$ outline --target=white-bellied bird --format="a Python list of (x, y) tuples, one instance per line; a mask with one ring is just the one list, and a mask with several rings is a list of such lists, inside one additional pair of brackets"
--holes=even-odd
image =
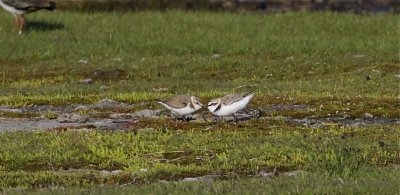
[(15, 19), (13, 30), (18, 27), (19, 28), (19, 32), (21, 35), (25, 21), (24, 14), (37, 11), (43, 9), (50, 10), (54, 10), (56, 7), (56, 3), (52, 1), (46, 0), (0, 0), (0, 6), (4, 8), (6, 10), (14, 15)]

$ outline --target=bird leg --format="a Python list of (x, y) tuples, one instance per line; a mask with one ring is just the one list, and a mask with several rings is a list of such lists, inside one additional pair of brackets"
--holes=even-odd
[(19, 34), (22, 34), (22, 32), (25, 21), (24, 15), (21, 15), (21, 19), (20, 24)]
[(185, 115), (177, 115), (176, 118), (178, 121), (184, 121), (188, 122), (190, 119)]
[(232, 114), (233, 117), (236, 124), (238, 121), (238, 119), (236, 115), (234, 114)]
[(18, 15), (14, 15), (15, 20), (14, 18), (13, 32), (15, 32), (16, 29), (19, 25), (19, 20)]

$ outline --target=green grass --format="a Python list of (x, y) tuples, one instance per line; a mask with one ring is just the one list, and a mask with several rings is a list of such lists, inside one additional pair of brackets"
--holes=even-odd
[[(146, 184), (156, 182), (160, 180), (175, 181), (188, 177), (216, 174), (226, 179), (246, 178), (250, 175), (256, 175), (261, 171), (271, 172), (274, 170), (278, 173), (295, 170), (305, 170), (315, 175), (296, 181), (303, 186), (309, 179), (318, 180), (314, 177), (324, 177), (326, 180), (316, 181), (316, 185), (335, 186), (331, 183), (333, 178), (341, 178), (353, 181), (365, 176), (379, 180), (374, 171), (380, 171), (380, 167), (396, 167), (400, 162), (400, 129), (396, 126), (353, 128), (338, 128), (312, 129), (304, 127), (290, 127), (283, 124), (263, 124), (255, 120), (237, 125), (219, 123), (206, 131), (207, 126), (195, 125), (189, 126), (185, 123), (176, 123), (172, 125), (165, 122), (163, 127), (157, 128), (151, 133), (140, 133), (135, 130), (128, 132), (60, 132), (0, 132), (0, 176), (4, 179), (0, 180), (0, 188), (20, 187), (24, 189), (32, 189), (56, 186), (82, 187), (103, 184), (113, 185), (134, 184)], [(124, 170), (120, 174), (108, 176), (100, 175), (100, 170)], [(83, 169), (83, 171), (73, 172), (64, 171), (71, 169)], [(389, 177), (387, 185), (397, 181)], [(399, 174), (398, 169), (394, 169), (394, 174)], [(368, 188), (366, 182), (361, 185)], [(284, 181), (282, 185), (290, 185)], [(397, 190), (392, 186), (389, 190)], [(318, 188), (315, 192), (324, 188)]]
[[(2, 21), (0, 36), (0, 90), (2, 94), (0, 103), (18, 105), (26, 101), (20, 96), (35, 100), (31, 103), (41, 103), (45, 100), (68, 103), (71, 98), (77, 102), (81, 100), (89, 101), (94, 97), (108, 97), (118, 93), (127, 95), (149, 93), (158, 88), (167, 88), (169, 93), (203, 93), (210, 94), (234, 91), (236, 87), (247, 85), (257, 85), (251, 88), (262, 94), (274, 96), (332, 96), (349, 97), (356, 96), (397, 98), (398, 92), (398, 81), (394, 76), (399, 71), (398, 16), (385, 14), (360, 16), (349, 14), (327, 13), (291, 13), (270, 15), (190, 12), (169, 11), (165, 12), (110, 13), (50, 12), (39, 12), (28, 16), (28, 22), (35, 23), (27, 26), (29, 31), (21, 36), (11, 32), (12, 16), (2, 11), (0, 17)], [(117, 82), (103, 81), (87, 87), (76, 82), (98, 69), (108, 70), (117, 68), (128, 72), (128, 79)], [(55, 30), (47, 30), (39, 22), (63, 27)], [(222, 56), (217, 59), (211, 58), (216, 52)], [(109, 86), (106, 90), (100, 89), (101, 84)], [(87, 64), (79, 63), (79, 60), (88, 60)], [(372, 76), (372, 80), (366, 81), (366, 75)]]
[(83, 189), (77, 188), (42, 190), (33, 191), (38, 194), (84, 194), (88, 193), (105, 194), (191, 194), (195, 193), (208, 194), (287, 194), (325, 194), (328, 192), (334, 194), (396, 194), (400, 191), (398, 179), (400, 172), (399, 168), (386, 168), (384, 169), (364, 169), (352, 178), (343, 178), (323, 175), (311, 174), (304, 174), (294, 177), (277, 176), (270, 180), (255, 178), (251, 179), (239, 178), (235, 180), (219, 181), (212, 183), (181, 183), (177, 182), (165, 183), (160, 183), (145, 185), (131, 185), (123, 187), (116, 186), (112, 186)]
[[(249, 107), (268, 108), (273, 104), (308, 105), (306, 110), (288, 110), (266, 113), (267, 116), (282, 116), (299, 118), (349, 115), (353, 118), (361, 118), (366, 111), (378, 117), (399, 118), (399, 80), (394, 76), (399, 74), (399, 16), (389, 14), (365, 15), (330, 13), (291, 13), (264, 15), (257, 13), (244, 14), (169, 11), (124, 13), (39, 12), (27, 16), (27, 32), (20, 36), (11, 32), (12, 16), (4, 12), (0, 13), (0, 105), (25, 106), (42, 104), (65, 105), (76, 103), (91, 103), (106, 98), (132, 103), (140, 102), (145, 103), (133, 109), (160, 108), (153, 100), (183, 93), (195, 94), (205, 100), (230, 92), (255, 90), (258, 94)], [(399, 124), (346, 127), (336, 124), (328, 124), (321, 128), (312, 128), (276, 121), (259, 119), (237, 124), (223, 123), (210, 124), (177, 122), (167, 119), (150, 119), (131, 124), (128, 132), (76, 132), (67, 130), (63, 132), (0, 132), (0, 189), (20, 188), (25, 192), (48, 193), (157, 193), (248, 193), (398, 193), (400, 131)], [(78, 84), (79, 80), (98, 70), (121, 69), (128, 74), (127, 80), (100, 80), (90, 85)], [(184, 184), (177, 181), (185, 177), (193, 177), (208, 174), (222, 175), (221, 180), (211, 184), (199, 183)], [(268, 181), (248, 177), (263, 171), (275, 170), (279, 174)], [(1, 112), (0, 116), (30, 118), (44, 113), (21, 113)], [(295, 170), (307, 170), (306, 175), (289, 179), (279, 173)], [(100, 170), (124, 170), (120, 174), (109, 176), (100, 175)], [(139, 133), (141, 128), (154, 128), (154, 133)], [(161, 179), (172, 182), (165, 184), (157, 183)], [(158, 92), (159, 88), (167, 88), (166, 92)], [(54, 118), (56, 114), (49, 111), (48, 115)], [(68, 172), (70, 168), (84, 170)], [(129, 184), (123, 188), (115, 186)]]

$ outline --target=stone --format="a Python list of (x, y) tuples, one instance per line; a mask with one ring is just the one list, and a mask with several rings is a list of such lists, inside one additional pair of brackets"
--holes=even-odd
[(183, 182), (212, 182), (220, 176), (217, 175), (204, 175), (206, 176), (197, 177), (193, 178), (195, 177), (188, 177), (181, 180)]
[(197, 178), (193, 178), (187, 177), (189, 178), (185, 178), (180, 181), (184, 182), (197, 182), (200, 180)]
[(92, 105), (93, 108), (98, 109), (111, 109), (120, 108), (124, 108), (128, 109), (132, 107), (127, 104), (120, 102), (109, 99), (103, 99), (96, 103), (97, 104)]
[(85, 79), (83, 79), (79, 81), (79, 83), (84, 84), (92, 84), (93, 83), (93, 79), (89, 78)]
[(213, 53), (212, 58), (217, 59), (221, 57), (221, 55), (219, 54), (214, 54)]
[(150, 110), (146, 109), (144, 110), (138, 111), (133, 114), (134, 117), (143, 118), (150, 118), (158, 116), (159, 113), (160, 115), (161, 110), (157, 109), (159, 110)]
[(84, 123), (88, 121), (89, 119), (89, 117), (84, 115), (82, 115), (75, 113), (62, 113), (64, 114), (59, 114), (56, 120), (61, 123)]
[(102, 170), (98, 172), (100, 173), (99, 174), (103, 176), (108, 176), (115, 175), (125, 172), (121, 170), (106, 171), (108, 170)]
[(111, 113), (109, 116), (110, 118), (115, 119), (129, 119), (133, 117), (133, 114), (129, 113)]
[(371, 119), (375, 117), (372, 115), (373, 114), (368, 113), (364, 113), (364, 118)]
[(283, 177), (284, 176), (292, 177), (295, 176), (302, 174), (304, 174), (308, 171), (299, 170), (295, 170), (297, 171), (287, 172), (282, 173)]
[(364, 58), (367, 56), (362, 54), (356, 54), (358, 55), (353, 55), (353, 58)]
[(140, 128), (142, 129), (138, 129), (137, 132), (138, 133), (151, 133), (155, 131), (155, 129), (153, 128)]
[(273, 172), (269, 172), (261, 171), (259, 174), (259, 176), (266, 178), (269, 178), (275, 175), (274, 174)]
[(104, 90), (110, 89), (110, 87), (108, 86), (100, 86), (99, 89)]

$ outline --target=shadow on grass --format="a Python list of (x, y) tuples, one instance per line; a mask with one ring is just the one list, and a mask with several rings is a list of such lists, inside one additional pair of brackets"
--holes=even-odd
[(27, 22), (25, 27), (30, 31), (34, 30), (35, 31), (50, 31), (64, 29), (65, 27), (65, 25), (61, 23), (41, 22), (43, 21), (30, 21), (28, 22)]

